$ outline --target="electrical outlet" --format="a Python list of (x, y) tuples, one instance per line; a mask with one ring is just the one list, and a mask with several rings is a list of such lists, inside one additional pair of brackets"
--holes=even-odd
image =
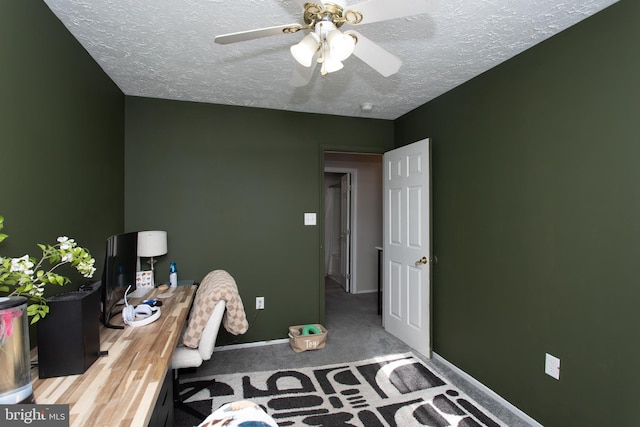
[(551, 355), (546, 352), (545, 359), (545, 373), (550, 376), (558, 380), (560, 376), (560, 359)]
[(264, 301), (264, 297), (256, 297), (256, 309), (259, 310), (263, 310), (264, 308), (265, 303)]

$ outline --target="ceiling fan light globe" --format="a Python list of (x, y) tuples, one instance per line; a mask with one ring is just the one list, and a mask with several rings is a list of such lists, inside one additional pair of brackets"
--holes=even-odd
[(349, 57), (353, 53), (355, 46), (355, 39), (351, 36), (343, 33), (339, 30), (335, 29), (328, 34), (327, 39), (331, 53), (331, 55), (334, 59), (339, 61), (343, 61)]
[(339, 70), (343, 68), (343, 66), (342, 62), (336, 59), (329, 54), (326, 54), (324, 60), (322, 64), (322, 70), (323, 74), (334, 72)]
[(306, 67), (310, 67), (312, 63), (314, 56), (318, 49), (320, 44), (320, 40), (318, 36), (314, 33), (310, 33), (302, 39), (298, 44), (291, 46), (290, 50), (293, 57), (295, 58), (297, 62)]

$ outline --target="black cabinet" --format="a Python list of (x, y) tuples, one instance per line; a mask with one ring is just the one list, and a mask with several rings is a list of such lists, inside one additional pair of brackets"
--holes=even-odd
[(166, 374), (166, 375), (155, 406), (151, 419), (149, 423), (149, 427), (173, 427), (174, 425), (173, 387), (172, 372), (170, 369)]

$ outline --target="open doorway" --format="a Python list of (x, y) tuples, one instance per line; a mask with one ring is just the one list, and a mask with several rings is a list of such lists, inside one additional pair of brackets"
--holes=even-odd
[[(325, 277), (338, 284), (344, 291), (355, 294), (378, 292), (378, 248), (382, 243), (382, 155), (332, 152), (325, 152), (324, 157), (325, 169), (324, 184), (325, 268)], [(348, 189), (349, 197), (344, 193)]]

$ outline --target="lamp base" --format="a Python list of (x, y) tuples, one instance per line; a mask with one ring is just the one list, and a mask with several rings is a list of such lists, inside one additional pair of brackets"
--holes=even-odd
[(154, 265), (158, 262), (153, 258), (155, 257), (150, 257), (148, 261), (147, 261), (150, 266), (152, 273), (154, 273)]

